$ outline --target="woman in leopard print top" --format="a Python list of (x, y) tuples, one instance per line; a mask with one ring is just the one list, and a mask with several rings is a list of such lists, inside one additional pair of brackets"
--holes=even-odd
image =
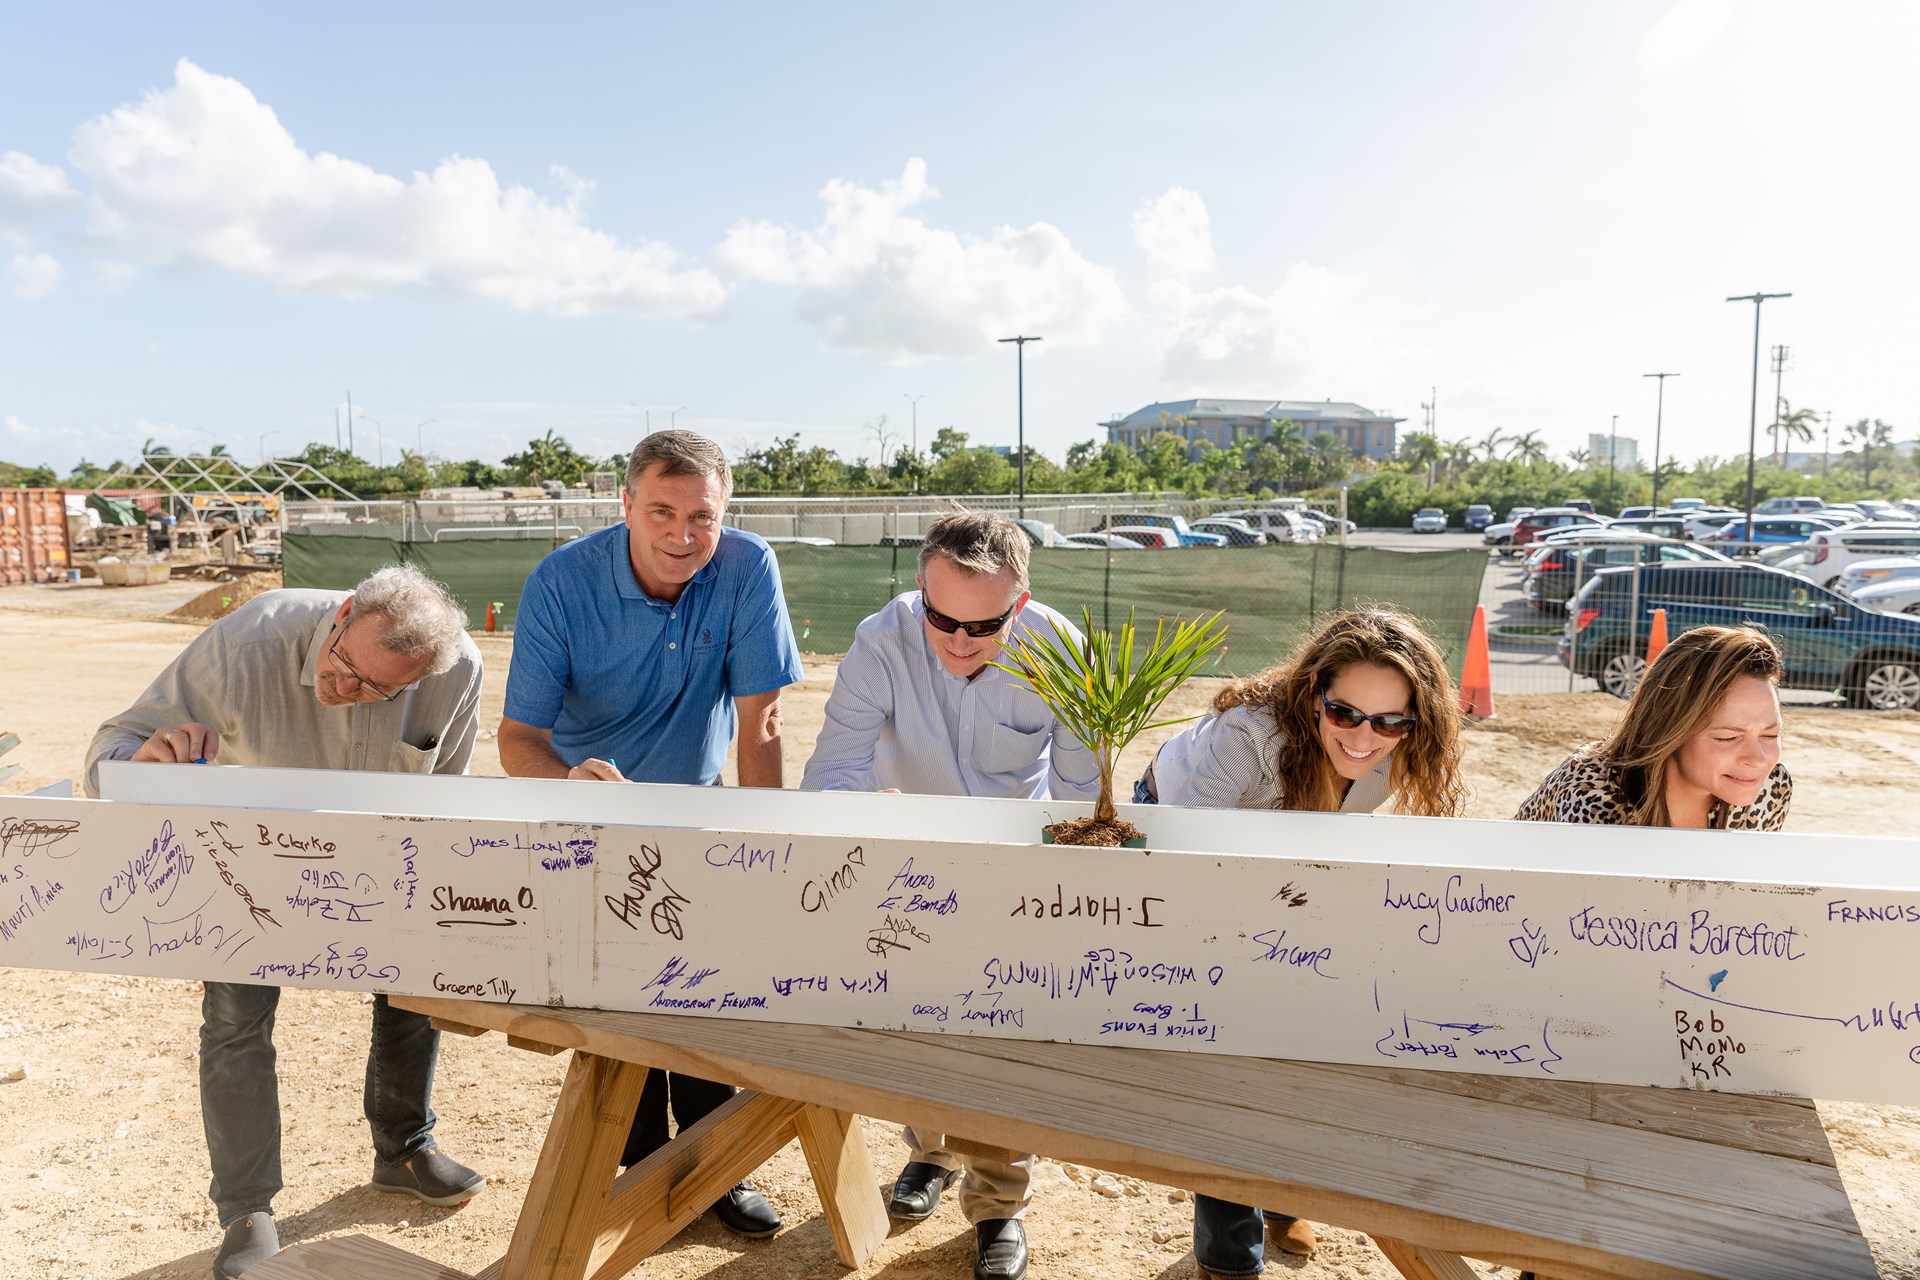
[(1755, 628), (1698, 627), (1679, 636), (1646, 671), (1618, 726), (1607, 740), (1586, 746), (1555, 768), (1515, 814), (1519, 820), (1775, 831), (1783, 826), (1792, 794), (1791, 778), (1779, 760), (1781, 725), (1777, 689), (1783, 664), (1775, 642)]

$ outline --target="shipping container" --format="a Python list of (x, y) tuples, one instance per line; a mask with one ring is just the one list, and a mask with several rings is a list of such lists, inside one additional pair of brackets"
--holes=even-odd
[(66, 581), (71, 563), (70, 545), (63, 490), (55, 488), (0, 489), (0, 585)]

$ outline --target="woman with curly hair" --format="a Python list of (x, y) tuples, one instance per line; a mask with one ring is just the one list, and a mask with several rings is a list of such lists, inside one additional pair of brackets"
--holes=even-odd
[(1702, 626), (1679, 635), (1646, 671), (1611, 736), (1581, 749), (1553, 769), (1515, 815), (1520, 820), (1694, 828), (1777, 830), (1783, 825), (1792, 794), (1792, 781), (1780, 759), (1781, 720), (1777, 689), (1784, 668), (1781, 653), (1771, 637), (1752, 627)]
[[(1315, 627), (1285, 662), (1234, 682), (1216, 695), (1209, 714), (1163, 745), (1135, 789), (1134, 802), (1206, 807), (1370, 812), (1390, 802), (1401, 813), (1423, 816), (1458, 816), (1467, 794), (1458, 769), (1460, 739), (1456, 689), (1438, 648), (1411, 617), (1385, 608), (1335, 612)], [(1266, 1232), (1284, 1252), (1310, 1256), (1317, 1243), (1310, 1223), (1267, 1211), (1246, 1206), (1196, 1194), (1194, 1226), (1195, 1252), (1203, 1277), (1231, 1280), (1262, 1274)]]

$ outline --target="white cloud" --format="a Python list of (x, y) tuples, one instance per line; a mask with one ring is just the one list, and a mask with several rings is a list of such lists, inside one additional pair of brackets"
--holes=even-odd
[(1084, 345), (1096, 341), (1127, 309), (1115, 272), (1080, 255), (1061, 231), (1046, 222), (997, 229), (985, 238), (932, 227), (909, 210), (937, 197), (922, 159), (909, 159), (900, 178), (874, 188), (836, 178), (820, 192), (826, 209), (813, 228), (798, 230), (764, 221), (736, 223), (715, 253), (721, 266), (747, 279), (801, 287), (796, 311), (826, 346), (901, 363), (933, 358), (974, 356), (988, 349), (998, 337), (1037, 332), (1051, 344)]
[(1146, 253), (1153, 276), (1146, 293), (1150, 332), (1161, 361), (1161, 383), (1168, 394), (1300, 398), (1354, 396), (1357, 388), (1380, 385), (1382, 372), (1421, 354), (1391, 341), (1382, 300), (1357, 276), (1307, 262), (1290, 265), (1280, 286), (1265, 293), (1239, 285), (1197, 289), (1189, 277), (1213, 269), (1214, 257), (1205, 202), (1197, 193), (1176, 187), (1136, 212), (1133, 222), (1137, 242)]
[(93, 263), (94, 288), (101, 293), (116, 294), (124, 291), (138, 275), (137, 268), (128, 263), (110, 260), (103, 260)]
[(38, 212), (57, 208), (73, 200), (76, 194), (64, 171), (56, 165), (45, 164), (21, 152), (8, 150), (0, 153), (0, 210), (11, 209)]
[(1679, 0), (1648, 28), (1639, 46), (1638, 61), (1642, 70), (1652, 74), (1668, 73), (1691, 60), (1716, 42), (1731, 24), (1734, 10), (1732, 0)]
[(12, 295), (24, 301), (33, 302), (45, 300), (57, 291), (62, 271), (59, 262), (47, 253), (16, 253), (4, 273)]
[(709, 270), (686, 264), (674, 249), (655, 240), (624, 243), (585, 224), (587, 184), (560, 170), (564, 199), (558, 204), (523, 186), (503, 186), (487, 161), (455, 156), (405, 181), (332, 153), (304, 151), (269, 108), (240, 83), (182, 60), (175, 66), (176, 84), (79, 127), (69, 159), (93, 181), (91, 229), (98, 240), (125, 258), (152, 265), (204, 265), (256, 278), (281, 289), (353, 298), (400, 294), (502, 302), (514, 308), (569, 315), (618, 310), (647, 316), (712, 317), (722, 311), (726, 289)]
[(1189, 189), (1174, 187), (1133, 214), (1132, 224), (1135, 242), (1147, 256), (1150, 273), (1157, 277), (1186, 280), (1210, 273), (1216, 268), (1208, 213), (1201, 195)]

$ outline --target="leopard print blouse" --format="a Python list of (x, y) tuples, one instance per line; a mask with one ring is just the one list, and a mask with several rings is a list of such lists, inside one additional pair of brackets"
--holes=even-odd
[[(1630, 806), (1622, 795), (1619, 770), (1598, 754), (1599, 743), (1592, 743), (1568, 758), (1549, 773), (1536, 791), (1523, 802), (1515, 816), (1517, 820), (1613, 825), (1626, 824)], [(1760, 796), (1750, 806), (1732, 807), (1716, 800), (1710, 814), (1710, 826), (1721, 829), (1778, 831), (1782, 828), (1792, 796), (1792, 781), (1784, 763), (1775, 765)]]

